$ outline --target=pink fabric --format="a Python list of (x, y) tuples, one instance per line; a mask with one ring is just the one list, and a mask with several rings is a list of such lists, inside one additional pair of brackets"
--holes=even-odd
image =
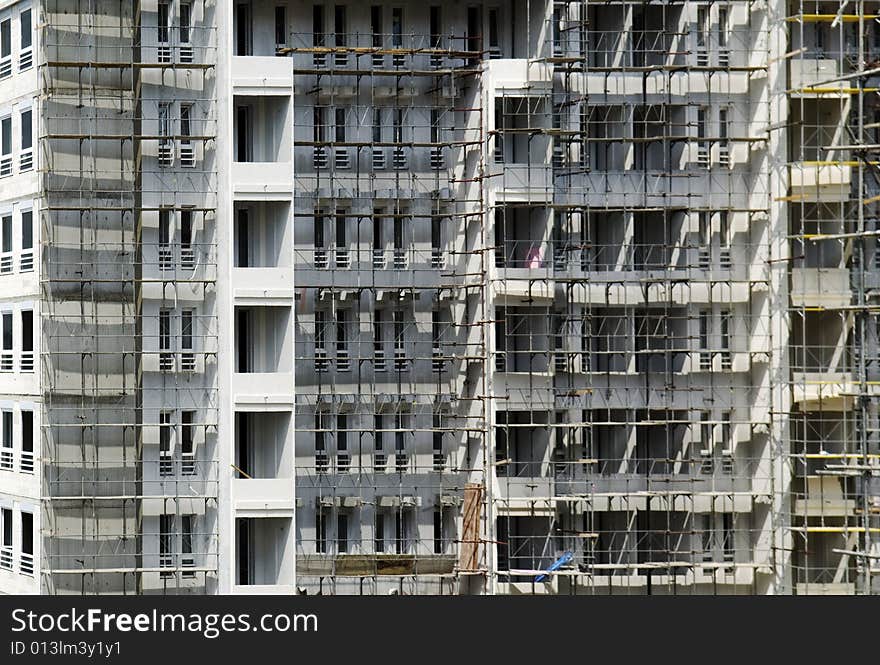
[(536, 269), (541, 267), (542, 263), (542, 253), (541, 248), (537, 246), (532, 246), (527, 254), (526, 263), (526, 267), (529, 269)]

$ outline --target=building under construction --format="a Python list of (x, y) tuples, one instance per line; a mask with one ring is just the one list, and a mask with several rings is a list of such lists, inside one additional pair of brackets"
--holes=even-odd
[(201, 0), (28, 0), (0, 6), (0, 592), (60, 594), (867, 594), (879, 589), (880, 465), (880, 2), (752, 0), (663, 2), (552, 0), (446, 3), (205, 2)]

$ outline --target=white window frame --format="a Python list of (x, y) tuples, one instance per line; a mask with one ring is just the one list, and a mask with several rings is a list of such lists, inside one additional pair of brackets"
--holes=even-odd
[[(18, 164), (19, 162), (19, 174), (34, 170), (34, 129), (33, 124), (34, 114), (32, 105), (17, 108), (17, 116), (19, 124), (19, 133), (18, 137), (19, 151)], [(30, 114), (30, 146), (26, 148), (24, 145), (25, 112)]]
[(2, 25), (7, 22), (9, 26), (9, 36), (8, 41), (9, 55), (2, 55), (2, 37), (0, 37), (0, 80), (8, 78), (12, 75), (13, 69), (12, 63), (13, 57), (12, 22), (12, 13), (8, 10), (0, 14), (0, 35), (2, 35)]
[[(35, 370), (35, 362), (37, 346), (36, 334), (38, 319), (38, 314), (34, 303), (31, 302), (22, 303), (17, 309), (18, 329), (18, 364), (20, 373), (33, 373)], [(24, 313), (30, 311), (32, 319), (31, 324), (32, 329), (31, 351), (24, 351), (24, 330), (23, 325), (24, 317)], [(15, 330), (15, 322), (13, 325)]]
[[(16, 246), (15, 219), (14, 208), (2, 208), (0, 211), (0, 274), (11, 274), (14, 270), (14, 259)], [(4, 249), (4, 245), (8, 247), (8, 250)], [(8, 219), (8, 229), (6, 222)]]
[[(36, 230), (35, 219), (35, 212), (32, 202), (18, 205), (18, 214), (13, 217), (17, 217), (19, 233), (18, 232), (19, 266), (19, 272), (30, 272), (34, 270), (35, 258), (34, 254), (36, 242), (35, 234)], [(30, 246), (25, 248), (24, 218), (27, 213), (31, 214)]]
[[(13, 165), (14, 126), (13, 119), (13, 113), (10, 111), (0, 113), (0, 178), (13, 176)], [(2, 124), (8, 120), (9, 124), (9, 146), (3, 145)]]
[[(0, 405), (0, 471), (13, 471), (15, 467), (16, 432), (15, 421), (15, 412), (13, 402), (2, 402)], [(7, 417), (10, 424), (10, 430), (7, 437), (6, 427)]]
[[(21, 6), (18, 16), (19, 38), (18, 71), (23, 72), (33, 67), (33, 52), (35, 35), (34, 26), (34, 13), (32, 5)], [(25, 46), (22, 39), (25, 33), (22, 23), (22, 16), (29, 12), (30, 14), (30, 45)]]
[[(15, 512), (12, 502), (0, 502), (0, 569), (10, 571), (14, 569), (14, 518)], [(7, 518), (9, 521), (9, 543), (5, 542), (6, 522)]]
[[(181, 63), (188, 64), (192, 63), (194, 54), (192, 43), (193, 19), (194, 7), (192, 2), (180, 2), (178, 9), (178, 23), (177, 32), (179, 45), (178, 46), (178, 56)], [(187, 20), (184, 24), (184, 6), (187, 10), (186, 16)]]
[[(0, 372), (12, 372), (14, 368), (15, 330), (15, 310), (11, 306), (0, 309)], [(3, 321), (7, 314), (10, 318), (10, 347), (2, 346), (5, 342), (4, 338)]]
[[(197, 312), (196, 308), (192, 307), (188, 307), (181, 310), (180, 315), (180, 351), (181, 355), (180, 368), (183, 371), (195, 371), (195, 347)], [(185, 336), (184, 329), (185, 321), (188, 316), (189, 320), (189, 333)], [(186, 336), (188, 336), (188, 344), (185, 344)]]
[[(28, 402), (22, 402), (17, 405), (18, 417), (19, 424), (18, 428), (19, 450), (19, 469), (22, 473), (31, 474), (35, 474), (35, 463), (38, 447), (38, 413), (35, 404)], [(32, 421), (31, 427), (32, 443), (30, 452), (24, 451), (24, 413), (30, 412)]]
[(35, 553), (25, 553), (23, 549), (24, 537), (23, 523), (24, 523), (23, 515), (30, 515), (32, 528), (31, 535), (31, 549), (36, 551), (37, 547), (39, 528), (37, 518), (39, 514), (35, 506), (27, 505), (21, 505), (19, 512), (19, 573), (32, 578), (35, 574)]

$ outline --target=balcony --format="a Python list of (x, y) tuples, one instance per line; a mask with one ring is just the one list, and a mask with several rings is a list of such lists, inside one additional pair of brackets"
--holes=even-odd
[(290, 198), (292, 186), (291, 117), (291, 101), (289, 95), (276, 95), (262, 94), (258, 96), (236, 95), (233, 102), (234, 112), (234, 161), (232, 165), (232, 183), (234, 196), (256, 200), (285, 200)]
[(791, 301), (793, 306), (822, 307), (828, 309), (842, 308), (848, 306), (851, 300), (850, 279), (849, 270), (845, 268), (793, 268), (791, 275)]
[(798, 162), (790, 165), (790, 194), (792, 199), (807, 202), (846, 202), (850, 197), (851, 167), (844, 162)]
[(237, 478), (232, 481), (233, 504), (237, 517), (293, 517), (295, 508), (294, 482), (292, 478)]
[(512, 163), (492, 165), (490, 183), (495, 191), (495, 197), (498, 202), (521, 203), (551, 203), (553, 194), (552, 166), (537, 161), (531, 164), (522, 164)]
[[(235, 521), (235, 593), (280, 593), (289, 592), (294, 580), (295, 562), (294, 564), (293, 522), (292, 517), (265, 517), (259, 518), (238, 516)], [(293, 485), (292, 481), (288, 480), (291, 490)]]
[(272, 410), (288, 410), (292, 407), (294, 400), (294, 377), (292, 372), (244, 373), (236, 373), (233, 378), (233, 398), (236, 406), (247, 406)]
[(524, 268), (517, 269), (504, 269), (503, 276), (493, 282), (496, 299), (499, 304), (516, 305), (525, 305), (542, 306), (554, 300), (554, 282), (549, 279), (539, 277), (541, 271), (534, 271)]
[(232, 78), (235, 95), (279, 95), (290, 94), (292, 90), (293, 76), (292, 59), (284, 58), (261, 56), (233, 56), (232, 61)]
[(836, 59), (803, 59), (791, 58), (790, 63), (790, 96), (795, 97), (836, 98), (848, 94), (846, 81), (829, 81), (839, 76)]
[(515, 59), (491, 59), (486, 64), (490, 90), (529, 91), (532, 95), (541, 90), (549, 92), (552, 87), (553, 75), (553, 69), (550, 63), (520, 58)]
[(290, 200), (291, 194), (293, 177), (292, 164), (288, 162), (233, 162), (232, 167), (231, 179), (234, 196), (238, 199), (275, 200)]
[(289, 407), (293, 400), (292, 347), (291, 306), (235, 306), (235, 321), (233, 394), (237, 404), (242, 405), (248, 404), (265, 408), (275, 404), (280, 408)]
[(827, 476), (814, 476), (806, 478), (806, 491), (802, 498), (797, 498), (795, 502), (795, 513), (812, 517), (837, 517), (853, 515), (859, 506), (859, 502), (853, 496), (847, 497), (844, 493), (840, 478)]
[(851, 372), (792, 372), (792, 398), (795, 405), (802, 411), (844, 411), (853, 408), (855, 398), (858, 393), (858, 387)]
[(250, 267), (248, 268), (234, 268), (232, 272), (234, 297), (236, 305), (292, 305), (294, 296), (293, 283), (293, 267)]
[(796, 583), (796, 595), (801, 596), (811, 595), (818, 596), (850, 596), (855, 595), (856, 587), (855, 583), (839, 582), (817, 582), (813, 583)]

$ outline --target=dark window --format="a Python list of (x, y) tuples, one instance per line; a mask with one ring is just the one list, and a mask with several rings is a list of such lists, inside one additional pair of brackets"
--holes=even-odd
[(341, 108), (337, 108), (335, 111), (335, 141), (338, 143), (344, 143), (346, 140), (346, 126), (345, 109)]
[(316, 551), (319, 553), (326, 553), (327, 538), (326, 527), (327, 516), (325, 511), (319, 508), (316, 512)]
[(189, 43), (190, 39), (191, 15), (191, 5), (187, 4), (180, 4), (180, 16), (179, 37), (180, 43), (184, 44)]
[(0, 220), (0, 233), (2, 233), (2, 252), (11, 252), (13, 248), (12, 227), (12, 215), (4, 215)]
[(28, 150), (33, 147), (32, 112), (29, 108), (21, 113), (21, 150)]
[(181, 454), (192, 456), (194, 449), (194, 431), (195, 411), (188, 410), (181, 412)]
[(11, 509), (4, 508), (0, 510), (0, 520), (2, 528), (2, 541), (0, 545), (10, 548), (12, 547), (12, 526), (13, 514)]
[(337, 248), (345, 248), (346, 244), (346, 218), (345, 211), (338, 211), (335, 217), (335, 244)]
[[(191, 134), (191, 105), (181, 105), (180, 110), (180, 133), (182, 137), (189, 137)], [(184, 139), (183, 143), (189, 143), (189, 141)]]
[(322, 143), (326, 141), (325, 124), (325, 111), (324, 107), (319, 107), (315, 106), (313, 110), (313, 140), (317, 143)]
[(237, 267), (249, 267), (249, 212), (246, 208), (238, 209), (237, 238)]
[(402, 9), (396, 7), (392, 9), (392, 48), (401, 48), (403, 44), (402, 43), (403, 22)]
[(286, 26), (286, 8), (283, 6), (275, 6), (275, 39), (276, 47), (285, 46), (287, 39), (286, 35), (287, 31)]
[(163, 43), (168, 42), (169, 38), (169, 4), (165, 2), (159, 2), (157, 10), (158, 42)]
[(250, 5), (242, 3), (236, 5), (235, 29), (236, 35), (236, 50), (235, 55), (244, 56), (251, 55), (251, 22)]
[(21, 323), (22, 329), (21, 333), (22, 337), (22, 351), (27, 353), (34, 351), (34, 316), (32, 310), (21, 310)]
[(34, 551), (33, 540), (33, 516), (31, 513), (23, 512), (21, 513), (22, 539), (21, 550), (23, 554), (33, 555)]
[(242, 308), (237, 313), (236, 327), (237, 339), (237, 371), (240, 373), (247, 373), (252, 371), (250, 348), (250, 314), (249, 310)]
[(495, 9), (490, 9), (488, 14), (489, 20), (488, 33), (488, 45), (490, 50), (497, 52), (500, 50), (500, 46), (498, 28), (498, 11)]
[(182, 350), (190, 351), (194, 348), (193, 343), (193, 334), (194, 310), (190, 309), (181, 311), (181, 341), (180, 345)]
[(0, 122), (0, 147), (0, 151), (4, 155), (8, 155), (12, 153), (12, 117), (5, 117)]
[(170, 211), (167, 209), (161, 209), (159, 212), (159, 241), (160, 245), (166, 245), (170, 244), (171, 229), (170, 220)]
[(11, 351), (13, 347), (13, 334), (12, 332), (13, 316), (11, 312), (4, 312), (2, 315), (2, 348), (7, 351)]
[(21, 242), (23, 250), (32, 249), (33, 247), (33, 212), (29, 210), (21, 212)]
[(193, 211), (190, 209), (182, 209), (180, 215), (180, 243), (182, 249), (190, 249), (192, 245), (192, 217)]
[(434, 554), (443, 554), (443, 516), (442, 509), (436, 509), (434, 512), (433, 534), (434, 538)]
[(162, 411), (159, 415), (159, 446), (160, 458), (170, 457), (171, 451), (171, 433), (172, 429), (171, 422), (171, 413), (167, 411)]
[(160, 555), (160, 566), (167, 566), (172, 564), (166, 557), (171, 557), (174, 552), (173, 537), (174, 539), (174, 515), (165, 514), (160, 516), (160, 535), (159, 541)]
[(372, 47), (383, 47), (382, 11), (382, 7), (375, 5), (371, 7), (371, 21), (372, 43)]
[(348, 516), (343, 513), (337, 514), (337, 551), (340, 553), (346, 553), (348, 550)]
[(4, 448), (13, 448), (13, 412), (8, 410), (2, 411), (2, 444)]
[(380, 108), (375, 108), (373, 114), (372, 139), (374, 143), (381, 143), (382, 139), (382, 113)]
[(21, 410), (22, 436), (22, 448), (23, 452), (33, 453), (34, 449), (34, 425), (33, 412), (28, 410)]
[(236, 161), (243, 162), (248, 162), (252, 160), (251, 145), (251, 124), (250, 107), (242, 105), (236, 109), (237, 121)]
[(167, 309), (161, 309), (159, 315), (159, 346), (160, 350), (171, 350), (171, 312)]
[(193, 554), (193, 528), (195, 519), (195, 515), (181, 515), (181, 552), (184, 554)]
[(334, 28), (336, 43), (337, 46), (346, 46), (346, 7), (342, 5), (336, 5), (334, 11)]
[(432, 48), (439, 48), (441, 45), (441, 6), (430, 6), (430, 25), (429, 29), (430, 33), (430, 44)]
[(375, 552), (380, 553), (385, 551), (384, 533), (385, 529), (385, 517), (383, 513), (377, 512), (375, 520)]
[(6, 58), (11, 56), (11, 19), (4, 19), (0, 24), (0, 57)]
[(315, 5), (313, 8), (313, 46), (325, 46), (324, 22), (325, 23), (323, 6), (319, 5)]
[(238, 519), (238, 581), (240, 585), (246, 585), (251, 583), (251, 568), (250, 564), (251, 556), (251, 519)]
[(432, 249), (437, 250), (441, 249), (442, 239), (442, 218), (434, 216), (431, 223), (431, 237)]
[(480, 56), (482, 36), (482, 17), (480, 8), (476, 7), (469, 7), (467, 11), (467, 50), (473, 52), (474, 56), (471, 59), (472, 64)]
[(31, 48), (32, 44), (32, 36), (33, 32), (32, 27), (32, 14), (30, 9), (21, 12), (20, 17), (20, 23), (21, 45), (22, 50)]

